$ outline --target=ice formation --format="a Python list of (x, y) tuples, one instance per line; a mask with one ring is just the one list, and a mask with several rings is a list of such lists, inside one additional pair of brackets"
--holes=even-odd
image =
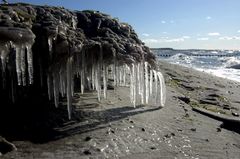
[[(140, 41), (132, 28), (128, 24), (122, 23), (115, 19), (107, 15), (93, 11), (86, 11), (73, 13), (69, 11), (59, 8), (44, 7), (36, 6), (29, 6), (24, 12), (24, 16), (29, 15), (30, 20), (23, 24), (16, 17), (10, 18), (15, 20), (14, 22), (10, 21), (9, 23), (17, 23), (16, 27), (6, 27), (0, 26), (0, 59), (1, 64), (0, 71), (2, 75), (2, 83), (3, 89), (8, 82), (12, 101), (16, 101), (16, 89), (31, 86), (36, 82), (40, 83), (41, 87), (48, 93), (48, 98), (53, 101), (57, 108), (61, 97), (67, 97), (67, 107), (69, 119), (71, 119), (72, 111), (72, 99), (76, 90), (75, 85), (80, 87), (80, 91), (82, 94), (89, 90), (93, 90), (97, 92), (97, 96), (99, 101), (108, 97), (107, 91), (108, 85), (112, 84), (114, 87), (125, 86), (130, 87), (130, 100), (133, 106), (141, 104), (160, 106), (164, 106), (166, 97), (165, 86), (163, 76), (156, 65), (154, 56), (146, 46)], [(20, 6), (12, 6), (14, 10)], [(14, 16), (10, 13), (4, 16)], [(10, 81), (6, 82), (6, 76)]]
[[(59, 94), (63, 97), (67, 96), (67, 107), (68, 111), (69, 119), (71, 119), (72, 103), (72, 97), (74, 93), (74, 76), (77, 75), (80, 77), (81, 93), (84, 93), (86, 89), (95, 90), (97, 91), (98, 100), (101, 101), (102, 98), (107, 98), (107, 88), (108, 80), (113, 77), (115, 87), (116, 86), (130, 86), (130, 100), (134, 107), (138, 104), (149, 104), (150, 98), (152, 102), (154, 99), (154, 105), (164, 106), (165, 102), (165, 88), (163, 76), (161, 73), (151, 68), (151, 65), (147, 62), (143, 60), (139, 62), (119, 64), (114, 57), (113, 62), (108, 64), (103, 61), (101, 46), (99, 50), (98, 58), (92, 61), (90, 68), (87, 65), (85, 55), (86, 54), (84, 49), (82, 49), (81, 54), (76, 58), (73, 56), (68, 58), (64, 66), (53, 68), (48, 74), (47, 79), (47, 83), (49, 100), (53, 99), (56, 107), (58, 107), (59, 101)], [(28, 45), (15, 45), (14, 48), (16, 56), (15, 60), (16, 66), (16, 70), (18, 85), (23, 85), (24, 87), (27, 83), (27, 78), (29, 84), (33, 84), (33, 73), (32, 56), (31, 45), (27, 44)], [(1, 55), (1, 61), (3, 73), (5, 71), (6, 51), (10, 48), (6, 49), (2, 48)], [(26, 70), (28, 71), (28, 76), (26, 76)], [(29, 67), (26, 69), (26, 65)], [(155, 88), (155, 93), (154, 90), (154, 86)]]

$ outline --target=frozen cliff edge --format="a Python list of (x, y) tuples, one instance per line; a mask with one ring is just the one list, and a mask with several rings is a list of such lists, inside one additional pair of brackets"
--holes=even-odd
[[(137, 105), (137, 97), (140, 97), (140, 104), (151, 104), (159, 106), (164, 106), (165, 102), (165, 85), (163, 77), (156, 63), (155, 57), (148, 48), (139, 40), (137, 35), (131, 26), (125, 23), (122, 23), (117, 19), (97, 11), (70, 11), (60, 7), (38, 6), (20, 3), (18, 4), (4, 4), (0, 5), (0, 68), (1, 78), (0, 93), (13, 102), (17, 102), (19, 98), (23, 95), (23, 90), (31, 86), (31, 91), (38, 92), (47, 92), (50, 100), (54, 100), (55, 106), (58, 107), (59, 97), (67, 97), (67, 102), (69, 119), (71, 119), (72, 103), (72, 97), (74, 93), (74, 85), (77, 77), (79, 80), (81, 94), (86, 90), (97, 90), (99, 99), (107, 97), (107, 84), (109, 79), (114, 80), (114, 86), (130, 86), (130, 98), (133, 105)], [(148, 103), (153, 100), (155, 103)]]

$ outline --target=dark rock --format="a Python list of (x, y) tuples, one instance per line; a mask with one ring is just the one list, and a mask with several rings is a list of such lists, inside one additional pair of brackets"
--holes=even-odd
[(179, 99), (187, 104), (191, 103), (190, 102), (190, 98), (188, 97), (178, 97), (178, 99)]
[(196, 132), (196, 128), (191, 128), (191, 132), (192, 131)]
[(90, 150), (85, 150), (82, 152), (86, 155), (91, 155), (92, 154)]
[(92, 138), (88, 136), (85, 138), (85, 141), (90, 141)]
[(145, 128), (141, 128), (141, 131), (145, 132)]
[(221, 132), (221, 128), (218, 127), (217, 130), (217, 132)]

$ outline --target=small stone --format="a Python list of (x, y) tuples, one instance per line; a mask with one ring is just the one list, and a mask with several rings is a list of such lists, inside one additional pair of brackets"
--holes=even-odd
[(115, 131), (111, 129), (111, 133), (113, 133), (114, 135)]
[(141, 128), (142, 131), (145, 132), (145, 128)]
[(85, 138), (85, 141), (90, 141), (92, 138), (88, 136)]
[(192, 131), (196, 132), (196, 128), (191, 128), (191, 132)]
[(171, 133), (172, 136), (175, 136), (175, 133)]
[(135, 122), (131, 120), (130, 123), (134, 123)]
[(221, 128), (218, 127), (217, 130), (217, 132), (221, 132)]
[(239, 117), (239, 114), (235, 112), (232, 112), (232, 115), (236, 117)]
[(209, 139), (205, 139), (206, 142), (209, 142)]
[(151, 150), (156, 150), (156, 147), (150, 147)]
[(168, 134), (167, 134), (163, 136), (166, 138), (170, 138), (172, 136)]
[(90, 150), (84, 150), (83, 154), (84, 153), (86, 155), (91, 155), (91, 154)]

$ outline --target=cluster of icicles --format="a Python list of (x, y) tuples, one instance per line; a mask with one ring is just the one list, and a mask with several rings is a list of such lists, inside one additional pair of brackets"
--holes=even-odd
[[(50, 100), (54, 99), (55, 106), (58, 107), (60, 97), (67, 97), (68, 118), (71, 119), (72, 109), (72, 98), (74, 94), (74, 77), (80, 77), (81, 94), (82, 93), (87, 90), (96, 90), (99, 102), (103, 98), (107, 98), (107, 89), (109, 80), (112, 79), (114, 86), (130, 86), (130, 100), (134, 107), (138, 104), (146, 104), (160, 106), (164, 106), (166, 96), (164, 78), (160, 71), (153, 70), (149, 64), (143, 60), (139, 62), (128, 64), (117, 61), (116, 53), (113, 53), (113, 59), (111, 63), (104, 61), (101, 45), (100, 48), (99, 53), (92, 54), (91, 58), (88, 57), (90, 53), (86, 54), (86, 51), (82, 50), (81, 52), (70, 57), (62, 64), (51, 68), (47, 74), (48, 95)], [(27, 80), (29, 84), (33, 84), (33, 76), (32, 53), (30, 44), (20, 45), (22, 46), (12, 45), (16, 54), (16, 70), (18, 85), (26, 86)], [(6, 59), (8, 54), (7, 49), (1, 49), (1, 58), (2, 70), (6, 70)], [(52, 52), (52, 46), (49, 44), (49, 52)], [(26, 69), (28, 69), (28, 76), (26, 76)], [(9, 48), (6, 44), (5, 48)]]
[[(69, 119), (71, 119), (72, 103), (72, 98), (74, 94), (74, 75), (81, 79), (80, 80), (81, 93), (83, 94), (85, 90), (94, 90), (97, 92), (98, 100), (105, 99), (107, 98), (107, 89), (110, 78), (113, 82), (114, 87), (119, 86), (130, 86), (130, 100), (135, 108), (139, 98), (141, 104), (149, 104), (159, 106), (164, 106), (166, 97), (165, 86), (163, 75), (159, 72), (155, 70), (151, 69), (151, 67), (148, 63), (143, 60), (141, 62), (129, 64), (122, 63), (120, 64), (116, 59), (116, 53), (113, 54), (113, 60), (112, 65), (104, 61), (101, 46), (99, 52), (94, 54), (87, 58), (84, 49), (81, 51), (79, 55), (70, 57), (65, 63), (62, 67), (56, 67), (49, 73), (47, 79), (49, 100), (54, 99), (55, 106), (58, 107), (59, 101), (59, 94), (63, 97), (67, 96), (67, 103), (68, 113)], [(87, 53), (88, 56), (91, 53)]]
[(11, 98), (14, 104), (15, 101), (14, 88), (15, 79), (14, 81), (13, 76), (15, 76), (11, 73), (13, 73), (11, 70), (16, 70), (17, 80), (18, 85), (26, 86), (28, 84), (32, 84), (33, 82), (33, 67), (32, 48), (32, 43), (15, 44), (12, 42), (7, 42), (9, 43), (0, 44), (0, 48), (1, 66), (2, 74), (3, 88), (5, 88), (6, 80), (6, 76), (5, 71), (7, 68), (7, 63), (9, 63), (10, 54), (13, 53), (15, 54), (15, 68), (9, 67), (8, 69), (10, 68), (10, 72), (11, 78), (10, 77), (11, 83), (11, 94), (12, 94)]

